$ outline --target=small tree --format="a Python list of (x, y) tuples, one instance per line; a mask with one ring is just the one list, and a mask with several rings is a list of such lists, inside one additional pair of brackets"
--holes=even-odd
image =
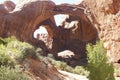
[(86, 68), (89, 72), (90, 70), (89, 76), (88, 76), (90, 80), (115, 80), (113, 75), (114, 73), (114, 69), (112, 64), (108, 62), (107, 56), (106, 55), (106, 51), (103, 46), (103, 43), (101, 42), (97, 42), (96, 45), (94, 45), (88, 44), (87, 47), (88, 60), (88, 64)]

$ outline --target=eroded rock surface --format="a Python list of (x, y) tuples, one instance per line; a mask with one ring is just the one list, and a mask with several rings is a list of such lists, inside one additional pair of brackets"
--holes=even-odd
[[(96, 41), (97, 35), (97, 31), (93, 24), (91, 22), (86, 13), (87, 13), (85, 6), (81, 4), (76, 6), (76, 5), (63, 4), (59, 5), (54, 5), (56, 4), (49, 0), (24, 0), (17, 4), (14, 10), (9, 13), (5, 8), (1, 6), (0, 13), (1, 13), (0, 18), (0, 24), (1, 22), (0, 29), (1, 27), (0, 35), (1, 37), (16, 36), (19, 40), (27, 42), (35, 46), (40, 47), (43, 49), (45, 54), (50, 53), (54, 54), (55, 57), (58, 57), (57, 53), (58, 53), (65, 50), (69, 50), (73, 51), (75, 55), (73, 58), (74, 58), (74, 62), (76, 61), (80, 62), (78, 61), (82, 58), (86, 58), (86, 50), (85, 48), (87, 43), (93, 43)], [(52, 42), (48, 45), (47, 44), (50, 42), (48, 41), (43, 41), (47, 39), (48, 40), (49, 37), (48, 37), (44, 39), (34, 39), (33, 34), (35, 30), (39, 28), (43, 24), (48, 32), (48, 36), (50, 36)], [(67, 26), (66, 24), (59, 27), (56, 26), (53, 16), (56, 14), (68, 14), (69, 16), (68, 21), (69, 19), (69, 22)], [(67, 23), (67, 19), (63, 22)], [(75, 64), (78, 65), (78, 63)], [(73, 60), (72, 58), (71, 60)], [(65, 27), (66, 26), (68, 27)]]
[[(0, 37), (16, 36), (19, 40), (27, 42), (35, 46), (40, 47), (44, 50), (45, 53), (50, 53), (54, 54), (55, 57), (59, 59), (58, 55), (59, 55), (60, 52), (61, 54), (67, 56), (65, 50), (70, 50), (72, 54), (72, 56), (65, 58), (67, 57), (61, 56), (61, 59), (65, 61), (70, 65), (74, 66), (79, 65), (83, 65), (87, 62), (86, 57), (87, 57), (85, 52), (86, 50), (85, 48), (87, 43), (95, 43), (96, 39), (98, 38), (104, 41), (104, 46), (107, 50), (107, 52), (112, 62), (116, 62), (120, 60), (120, 34), (119, 36), (120, 30), (120, 4), (119, 6), (120, 0), (99, 0), (101, 1), (95, 0), (86, 0), (81, 4), (77, 5), (73, 5), (65, 4), (57, 5), (53, 2), (49, 0), (20, 0), (20, 3), (15, 6), (12, 2), (9, 4), (13, 7), (10, 10), (6, 9), (4, 4), (0, 4)], [(39, 61), (35, 61), (34, 59), (30, 59), (31, 63), (30, 62), (31, 72), (36, 76), (40, 76), (42, 77), (37, 80), (44, 79), (48, 80), (47, 79), (51, 78), (51, 80), (56, 80), (56, 78), (63, 80), (64, 78), (61, 79), (62, 74), (61, 76), (55, 69), (55, 68), (49, 70), (48, 72), (52, 75), (51, 70), (55, 70), (56, 72), (52, 76), (57, 76), (52, 78), (51, 75), (47, 75), (50, 77), (45, 77), (47, 76), (40, 73), (42, 72), (37, 71), (36, 67), (41, 69), (44, 70), (46, 66), (41, 66), (41, 62), (40, 64)], [(50, 41), (46, 41), (45, 43), (44, 39), (34, 39), (33, 34), (36, 29), (38, 29), (40, 25), (45, 25), (46, 30), (49, 31), (47, 35), (51, 38), (52, 42), (51, 41), (50, 45), (45, 45)], [(66, 18), (62, 25), (58, 27), (56, 25), (53, 16), (57, 14), (65, 14), (69, 15), (69, 18)], [(32, 65), (33, 62), (35, 65)], [(48, 38), (47, 36), (46, 39)]]
[(120, 59), (120, 35), (119, 36), (120, 28), (120, 7), (119, 3), (120, 5), (120, 0), (99, 0), (101, 1), (94, 0), (88, 1), (90, 0), (84, 0), (86, 4), (90, 9), (95, 16), (97, 20), (100, 25), (99, 27), (100, 29), (98, 33), (99, 33), (99, 38), (104, 41), (104, 47), (107, 49), (107, 53), (110, 58), (109, 57), (110, 61), (115, 62), (119, 61)]

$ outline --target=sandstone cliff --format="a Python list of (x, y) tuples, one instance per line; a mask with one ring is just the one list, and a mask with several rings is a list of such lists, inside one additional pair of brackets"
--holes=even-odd
[(107, 50), (107, 53), (110, 58), (110, 61), (114, 62), (118, 62), (116, 61), (120, 60), (120, 35), (119, 36), (120, 30), (120, 0), (99, 0), (101, 1), (95, 0), (85, 0), (86, 5), (90, 8), (91, 11), (94, 15), (97, 20), (97, 21), (100, 25), (96, 28), (99, 28), (98, 32), (99, 34), (99, 38), (104, 41), (104, 46)]

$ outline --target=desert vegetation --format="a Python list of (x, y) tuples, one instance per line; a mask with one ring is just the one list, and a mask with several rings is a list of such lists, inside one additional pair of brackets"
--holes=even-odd
[(89, 77), (90, 80), (115, 80), (114, 77), (114, 68), (112, 63), (110, 63), (107, 57), (106, 51), (103, 46), (103, 43), (101, 42), (97, 42), (96, 45), (92, 45), (88, 44), (87, 46), (88, 60), (88, 64), (86, 68), (90, 73), (88, 77)]
[(89, 80), (115, 80), (114, 77), (114, 73), (120, 74), (119, 73), (119, 71), (116, 67), (114, 72), (114, 67), (112, 63), (109, 62), (107, 57), (106, 55), (106, 51), (103, 46), (103, 43), (101, 41), (96, 43), (96, 45), (88, 44), (86, 48), (87, 49), (88, 59), (88, 64), (84, 66), (79, 66), (73, 67), (69, 66), (64, 62), (59, 61), (55, 60), (51, 53), (46, 57), (40, 55), (40, 52), (42, 52), (42, 49), (40, 48), (36, 48), (36, 49), (31, 45), (27, 43), (18, 41), (15, 37), (11, 37), (7, 38), (0, 38), (0, 80), (32, 80), (31, 73), (27, 70), (29, 69), (24, 68), (21, 64), (23, 60), (30, 57), (34, 59), (44, 60), (42, 59), (47, 58), (47, 60), (59, 70), (63, 70), (69, 72), (77, 74), (82, 75), (88, 76)]
[(10, 37), (8, 38), (3, 38), (5, 39), (0, 38), (0, 80), (32, 80), (32, 78), (30, 76), (28, 71), (21, 67), (20, 63), (25, 57), (26, 55), (27, 57), (27, 53), (26, 50), (29, 49), (31, 50), (30, 52), (33, 53), (32, 51), (32, 48), (33, 50), (32, 46), (26, 43), (18, 41), (15, 37)]

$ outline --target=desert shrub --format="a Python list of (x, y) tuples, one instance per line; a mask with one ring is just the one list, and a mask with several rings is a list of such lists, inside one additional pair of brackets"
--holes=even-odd
[(32, 80), (30, 77), (30, 75), (28, 73), (22, 72), (22, 70), (18, 67), (13, 68), (6, 66), (0, 66), (0, 80)]
[(26, 72), (28, 72), (24, 69), (23, 71), (23, 68), (17, 67), (16, 67), (20, 62), (21, 61), (22, 61), (26, 58), (28, 57), (35, 58), (36, 60), (37, 56), (35, 50), (33, 46), (27, 43), (18, 41), (15, 37), (11, 37), (7, 38), (4, 38), (6, 39), (0, 38), (0, 80), (32, 80)]
[(1, 41), (2, 39), (0, 46), (0, 67), (2, 65), (6, 66), (4, 65), (14, 67), (17, 63), (24, 60), (25, 58), (30, 57), (36, 59), (37, 57), (35, 49), (33, 46), (27, 43), (18, 41), (15, 37), (11, 37), (7, 38), (4, 38), (6, 39), (0, 38)]
[(84, 67), (85, 66), (76, 66), (73, 70), (72, 74), (73, 73), (77, 73), (76, 74), (88, 76), (89, 75), (89, 71), (85, 70)]
[[(19, 41), (14, 37), (9, 37), (11, 38), (6, 38), (1, 40), (3, 41), (7, 44), (0, 44), (1, 45), (1, 51), (4, 51), (1, 53), (3, 53), (4, 56), (5, 55), (11, 59), (6, 59), (10, 62), (11, 60), (14, 61), (19, 62), (23, 60), (28, 57), (37, 58), (36, 52), (34, 47), (31, 45), (25, 42), (21, 42)], [(2, 48), (3, 46), (4, 48), (4, 50)], [(7, 57), (2, 57), (5, 58)], [(1, 55), (3, 54), (0, 54)]]
[[(34, 58), (35, 59), (39, 58), (41, 60), (45, 58), (39, 54), (41, 53), (39, 52), (42, 52), (42, 49), (41, 48), (37, 48), (36, 51), (33, 46), (27, 43), (18, 41), (14, 36), (11, 37), (3, 39), (1, 37), (1, 43), (4, 43), (0, 45), (2, 46), (0, 47), (3, 47), (3, 54), (8, 54), (6, 55), (7, 57), (8, 58), (2, 57), (5, 58), (3, 61), (8, 63), (5, 64), (5, 65), (9, 63), (14, 64), (14, 66), (19, 62), (23, 61), (25, 58), (30, 57)], [(54, 66), (55, 64), (55, 67), (61, 70), (62, 70), (78, 74), (86, 75), (86, 71), (83, 67), (79, 66), (78, 66), (75, 68), (69, 66), (64, 62), (55, 60), (52, 54), (48, 54), (50, 55), (47, 57)], [(7, 60), (5, 61), (4, 61), (5, 59)]]
[(6, 66), (4, 65), (9, 66), (14, 66), (15, 64), (15, 62), (12, 58), (7, 52), (7, 51), (6, 47), (2, 44), (0, 46), (0, 67), (2, 65)]
[(4, 38), (0, 38), (0, 44), (6, 44), (17, 39), (16, 38), (15, 36), (10, 36), (12, 37)]
[[(48, 57), (47, 57), (49, 60), (57, 69), (69, 72), (77, 74), (82, 75), (88, 76), (89, 72), (88, 71), (83, 68), (85, 67), (80, 66), (76, 66), (75, 68), (68, 65), (64, 62), (63, 61), (59, 61), (55, 60), (51, 54), (50, 53)], [(41, 59), (43, 58), (42, 56)]]
[(86, 68), (89, 72), (90, 70), (89, 79), (92, 80), (115, 80), (113, 75), (114, 73), (114, 69), (112, 64), (108, 62), (107, 56), (106, 55), (106, 51), (103, 46), (103, 44), (100, 40), (100, 42), (97, 42), (96, 45), (94, 45), (88, 44), (87, 47), (88, 60), (88, 64)]
[(15, 58), (17, 58), (17, 60), (21, 61), (28, 57), (35, 58), (33, 59), (37, 58), (37, 56), (35, 50), (33, 46), (29, 44), (24, 42), (14, 41), (10, 43), (9, 43), (7, 47), (9, 47), (9, 51), (13, 52), (11, 53), (15, 55)]

